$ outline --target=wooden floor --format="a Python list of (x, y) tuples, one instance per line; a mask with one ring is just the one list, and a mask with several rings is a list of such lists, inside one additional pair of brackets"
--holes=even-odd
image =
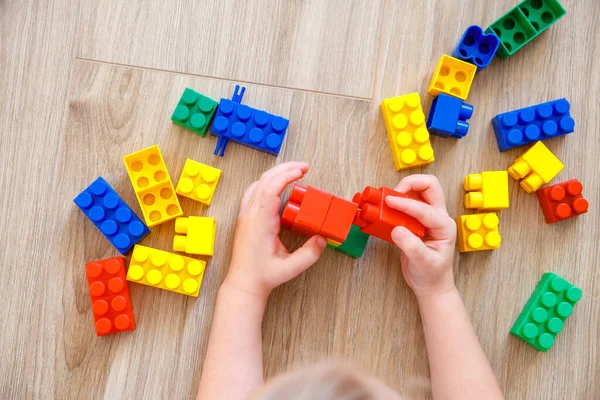
[[(290, 0), (206, 1), (0, 0), (0, 183), (0, 266), (0, 318), (3, 327), (0, 336), (0, 398), (192, 398), (197, 388), (216, 294), (228, 268), (238, 200), (245, 187), (273, 164), (289, 160), (308, 160), (312, 170), (303, 182), (347, 198), (367, 185), (392, 186), (409, 173), (432, 173), (443, 182), (451, 215), (464, 214), (461, 183), (465, 174), (507, 168), (523, 149), (498, 153), (490, 120), (497, 113), (561, 97), (570, 99), (577, 132), (546, 143), (567, 166), (555, 181), (580, 178), (591, 207), (588, 216), (549, 226), (544, 223), (535, 195), (528, 195), (511, 181), (511, 208), (501, 212), (502, 250), (455, 256), (455, 277), (478, 335), (505, 392), (510, 399), (600, 399), (600, 258), (599, 177), (600, 7), (596, 0), (563, 0), (567, 16), (508, 60), (498, 60), (476, 77), (469, 100), (476, 108), (468, 137), (458, 141), (432, 137), (437, 162), (399, 174), (394, 170), (379, 106), (383, 98), (419, 90), (428, 109), (431, 98), (425, 92), (439, 56), (451, 52), (462, 32), (470, 24), (487, 26), (515, 4), (515, 0), (409, 0), (348, 0), (304, 1)], [(75, 206), (71, 199), (100, 174), (139, 212), (121, 156), (158, 143), (174, 181), (188, 157), (223, 169), (223, 176), (210, 209), (183, 199), (185, 214), (214, 216), (218, 221), (216, 254), (210, 261), (198, 300), (136, 284), (130, 286), (137, 325), (134, 332), (99, 338), (95, 336), (83, 263), (118, 254)], [(372, 238), (362, 259), (356, 261), (329, 250), (309, 272), (276, 290), (269, 302), (264, 325), (264, 353), (268, 377), (296, 365), (333, 357), (357, 364), (396, 388), (420, 398), (430, 396), (423, 384), (429, 377), (423, 333), (416, 303), (400, 272), (398, 249)], [(201, 138), (172, 124), (169, 117), (186, 85), (214, 98), (229, 97), (237, 82), (248, 86), (244, 102), (290, 118), (290, 131), (278, 158), (231, 144), (224, 159), (212, 155), (215, 138)], [(550, 352), (540, 354), (507, 333), (544, 270), (556, 272), (583, 289), (584, 296)], [(170, 251), (174, 223), (166, 223), (153, 230), (143, 244)], [(295, 248), (303, 239), (283, 231), (284, 241)]]

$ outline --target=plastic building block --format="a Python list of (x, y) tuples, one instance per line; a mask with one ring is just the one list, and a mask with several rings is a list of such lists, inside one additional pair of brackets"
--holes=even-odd
[(484, 31), (487, 33), (495, 33), (499, 38), (501, 43), (497, 53), (500, 58), (505, 59), (514, 54), (520, 49), (552, 25), (567, 13), (558, 0), (525, 0), (520, 3), (493, 23)]
[(86, 263), (85, 266), (88, 285), (97, 335), (102, 336), (123, 331), (134, 330), (136, 326), (132, 308), (129, 290), (125, 277), (125, 263), (124, 258), (120, 257)]
[(127, 274), (127, 280), (138, 283), (194, 297), (198, 297), (204, 273), (206, 266), (206, 262), (199, 260), (139, 245), (135, 245)]
[(245, 105), (240, 104), (245, 89), (242, 90), (242, 94), (238, 95), (239, 86), (237, 86), (232, 100), (221, 98), (210, 132), (214, 135), (220, 137), (214, 153), (223, 156), (228, 140), (244, 145), (248, 147), (274, 155), (278, 155), (287, 131), (289, 120)]
[(358, 204), (346, 200), (339, 197), (333, 196), (329, 209), (324, 221), (320, 234), (325, 237), (331, 239), (336, 242), (341, 243), (347, 239), (349, 233), (354, 219), (358, 210)]
[(114, 190), (102, 177), (99, 177), (73, 200), (75, 203), (109, 241), (121, 254), (125, 254), (149, 232), (148, 228)]
[(176, 193), (209, 206), (211, 204), (212, 198), (221, 174), (221, 170), (187, 158), (176, 188)]
[(464, 190), (469, 192), (465, 194), (464, 200), (466, 209), (495, 210), (509, 208), (508, 176), (507, 171), (485, 171), (480, 174), (470, 174), (464, 177)]
[(285, 227), (304, 236), (311, 236), (319, 234), (332, 201), (333, 195), (310, 186), (306, 187), (296, 184), (292, 188), (289, 199), (284, 208), (281, 219), (281, 224)]
[(306, 187), (295, 184), (292, 189), (290, 196), (282, 214), (281, 225), (304, 236), (322, 235), (334, 243), (340, 244), (346, 240), (358, 208), (357, 204), (335, 196), (310, 186)]
[(501, 152), (521, 146), (533, 143), (539, 140), (543, 140), (564, 135), (574, 131), (575, 122), (570, 113), (570, 103), (564, 98), (536, 105), (505, 113), (497, 115), (492, 120), (498, 147)]
[(522, 155), (508, 168), (508, 172), (511, 177), (516, 180), (522, 179), (519, 185), (528, 193), (536, 192), (542, 185), (550, 182), (564, 167), (564, 166), (552, 152), (541, 142), (538, 142)]
[(425, 124), (425, 117), (422, 109), (420, 96), (417, 92), (383, 100), (381, 107), (384, 119), (388, 139), (392, 153), (394, 164), (397, 171), (421, 165), (429, 164), (435, 160), (434, 156), (434, 152), (429, 139), (429, 133)]
[(572, 179), (567, 181), (543, 188), (537, 191), (536, 194), (547, 224), (551, 224), (582, 214), (587, 213), (589, 204), (587, 200), (582, 195), (582, 184), (576, 179)]
[(476, 214), (464, 215), (456, 217), (458, 236), (459, 252), (471, 252), (485, 250), (491, 250), (500, 248), (501, 238), (498, 230), (499, 220), (496, 213), (489, 213), (485, 214)]
[(328, 244), (327, 248), (328, 247), (347, 255), (353, 258), (357, 258), (361, 257), (368, 241), (369, 237), (366, 233), (361, 232), (360, 227), (352, 225), (349, 233), (346, 240), (339, 245)]
[(146, 222), (149, 228), (165, 222), (182, 215), (183, 213), (159, 147), (155, 145), (123, 157), (124, 162)]
[(386, 187), (376, 188), (368, 186), (362, 192), (356, 193), (352, 200), (359, 205), (359, 211), (356, 216), (354, 224), (361, 228), (361, 232), (374, 236), (392, 243), (391, 234), (392, 230), (398, 226), (403, 226), (422, 239), (425, 233), (425, 227), (415, 219), (402, 212), (392, 209), (385, 203), (384, 199), (388, 196), (410, 198), (418, 201), (422, 201), (420, 197), (414, 194), (402, 194)]
[(466, 103), (455, 97), (440, 93), (433, 101), (430, 110), (426, 125), (430, 133), (439, 136), (447, 138), (450, 137), (459, 139), (463, 137), (468, 133), (469, 125), (466, 121), (472, 116), (474, 109), (472, 105)]
[(573, 308), (582, 296), (582, 290), (554, 273), (546, 272), (543, 276), (512, 327), (510, 333), (524, 341), (539, 351), (546, 352), (552, 347), (558, 334), (562, 330), (567, 319), (573, 312)]
[(447, 55), (444, 53), (438, 62), (428, 90), (428, 93), (434, 96), (444, 93), (465, 100), (467, 99), (473, 79), (477, 70), (475, 65)]
[(485, 34), (482, 28), (476, 25), (471, 25), (465, 31), (452, 55), (454, 57), (473, 64), (477, 66), (478, 71), (488, 66), (493, 59), (500, 45), (500, 39), (493, 33)]
[(203, 95), (187, 87), (182, 95), (180, 100), (172, 115), (171, 119), (173, 123), (190, 130), (203, 137), (205, 136), (211, 120), (216, 110), (218, 103), (210, 98)]
[(173, 250), (183, 252), (190, 254), (207, 255), (212, 256), (214, 253), (214, 246), (216, 231), (216, 222), (214, 218), (190, 216), (190, 217), (177, 218), (175, 224), (175, 232), (181, 235), (175, 235), (173, 242)]

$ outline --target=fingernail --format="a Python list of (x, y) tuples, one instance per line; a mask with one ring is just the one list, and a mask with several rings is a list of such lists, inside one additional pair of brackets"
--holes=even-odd
[(321, 237), (318, 237), (316, 241), (317, 243), (321, 248), (325, 248), (327, 246), (327, 242), (325, 238)]
[(398, 240), (405, 234), (406, 228), (398, 226), (399, 227), (395, 227), (392, 232), (392, 239), (394, 240)]

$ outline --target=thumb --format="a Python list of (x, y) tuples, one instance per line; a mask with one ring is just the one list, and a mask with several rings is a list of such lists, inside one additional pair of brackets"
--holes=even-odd
[(394, 228), (391, 235), (394, 242), (412, 263), (421, 264), (425, 261), (425, 256), (428, 249), (420, 238), (415, 235), (406, 228), (399, 226)]
[(318, 260), (325, 249), (327, 244), (326, 239), (318, 235), (316, 235), (311, 238), (300, 248), (288, 256), (287, 260), (289, 272), (291, 276), (290, 278), (295, 277), (310, 267)]

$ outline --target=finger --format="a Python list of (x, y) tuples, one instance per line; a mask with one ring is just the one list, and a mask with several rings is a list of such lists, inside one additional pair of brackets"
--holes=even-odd
[(286, 168), (278, 170), (277, 174), (270, 174), (267, 178), (261, 177), (257, 185), (256, 193), (262, 197), (278, 197), (289, 184), (303, 177), (305, 170), (295, 167)]
[(256, 188), (258, 182), (254, 181), (246, 190), (243, 195), (240, 202), (240, 213), (244, 211), (248, 205), (253, 194)]
[(446, 216), (437, 209), (426, 203), (412, 199), (392, 196), (387, 196), (385, 199), (387, 205), (394, 209), (402, 212), (416, 219), (427, 228), (436, 229), (444, 227)]
[(318, 260), (325, 249), (327, 244), (326, 239), (321, 236), (317, 235), (311, 238), (300, 248), (288, 256), (286, 262), (290, 275), (289, 279), (291, 279), (307, 269), (311, 266)]
[(417, 174), (411, 175), (401, 180), (395, 190), (401, 193), (405, 194), (412, 191), (415, 192), (419, 192), (422, 196), (424, 200), (432, 206), (441, 210), (447, 213), (443, 190), (439, 181), (435, 176), (432, 175)]
[(291, 170), (299, 169), (305, 173), (307, 172), (309, 167), (307, 163), (303, 162), (286, 162), (277, 165), (274, 167), (264, 172), (259, 179), (259, 183), (267, 183), (271, 181), (274, 177)]
[(418, 265), (427, 265), (427, 253), (429, 250), (422, 240), (415, 235), (406, 228), (404, 227), (397, 227), (393, 229), (391, 237), (394, 242), (408, 258), (412, 262)]

